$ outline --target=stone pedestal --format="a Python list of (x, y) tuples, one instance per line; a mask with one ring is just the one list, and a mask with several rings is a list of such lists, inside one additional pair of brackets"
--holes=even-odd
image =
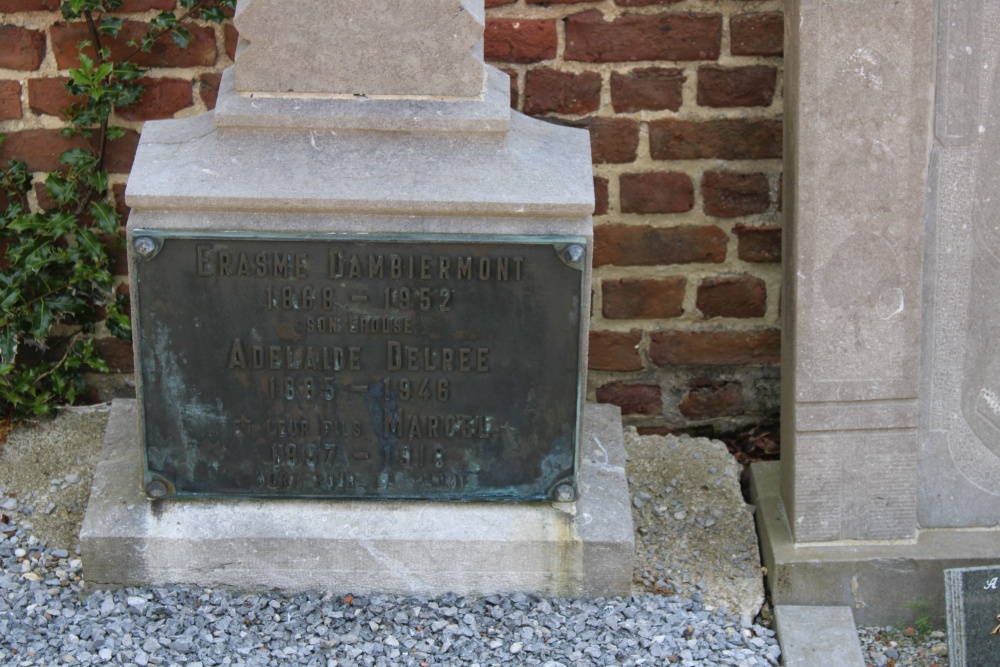
[(533, 504), (284, 500), (151, 501), (141, 492), (136, 402), (122, 399), (114, 403), (80, 539), (86, 582), (97, 587), (179, 583), (257, 591), (275, 590), (290, 593), (319, 590), (341, 593), (482, 594), (519, 591), (554, 596), (629, 595), (631, 587), (634, 544), (620, 413), (614, 406), (588, 404), (584, 414), (579, 499), (576, 503)]
[(359, 592), (480, 593), (515, 590), (552, 595), (622, 595), (630, 591), (633, 541), (618, 413), (583, 405), (588, 336), (593, 189), (588, 133), (528, 118), (510, 109), (508, 76), (483, 64), (483, 0), (362, 1), (240, 0), (235, 19), (242, 35), (234, 68), (223, 75), (216, 111), (192, 118), (146, 123), (127, 188), (129, 257), (136, 341), (138, 405), (116, 405), (81, 539), (86, 577), (93, 584), (179, 583), (292, 592), (320, 588)]

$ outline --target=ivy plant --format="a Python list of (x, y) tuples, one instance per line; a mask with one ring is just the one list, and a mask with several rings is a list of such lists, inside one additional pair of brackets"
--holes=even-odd
[(69, 70), (68, 92), (83, 101), (67, 110), (68, 122), (62, 135), (81, 138), (81, 147), (63, 152), (59, 159), (62, 169), (44, 178), (44, 190), (52, 205), (31, 207), (28, 195), (35, 180), (25, 161), (13, 159), (0, 168), (0, 301), (0, 418), (9, 422), (51, 413), (57, 405), (76, 402), (85, 391), (84, 372), (109, 370), (97, 352), (90, 336), (103, 318), (112, 334), (125, 339), (132, 338), (125, 296), (115, 294), (106, 242), (121, 243), (119, 217), (110, 200), (105, 164), (108, 142), (124, 136), (124, 129), (113, 124), (115, 110), (137, 103), (144, 91), (138, 81), (147, 71), (131, 61), (140, 53), (151, 49), (160, 40), (169, 39), (184, 49), (193, 38), (186, 25), (195, 20), (223, 22), (231, 12), (237, 0), (178, 0), (181, 15), (163, 10), (150, 21), (143, 39), (130, 42), (124, 56), (114, 60), (108, 42), (122, 30), (122, 19), (113, 15), (124, 0), (66, 0), (60, 4), (62, 16), (69, 21), (84, 21), (90, 37), (79, 44), (79, 66)]

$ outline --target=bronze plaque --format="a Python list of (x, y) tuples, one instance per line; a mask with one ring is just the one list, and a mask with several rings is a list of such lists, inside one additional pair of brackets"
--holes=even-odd
[(150, 497), (276, 497), (541, 501), (574, 499), (581, 392), (581, 325), (586, 240), (550, 237), (478, 240), (474, 237), (198, 234), (139, 230), (131, 237), (145, 490)]

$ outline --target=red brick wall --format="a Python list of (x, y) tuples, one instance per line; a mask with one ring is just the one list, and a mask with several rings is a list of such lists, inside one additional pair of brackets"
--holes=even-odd
[[(486, 58), (512, 75), (512, 105), (524, 113), (586, 128), (591, 132), (597, 196), (595, 266), (588, 398), (621, 405), (629, 423), (650, 431), (703, 428), (724, 432), (777, 416), (779, 333), (782, 40), (782, 0), (487, 0)], [(73, 103), (60, 84), (73, 64), (82, 29), (60, 23), (57, 0), (0, 0), (0, 129), (9, 139), (0, 149), (0, 162), (16, 155), (39, 173), (53, 168), (59, 153), (74, 143), (59, 136), (60, 111)], [(143, 120), (191, 115), (213, 108), (220, 70), (231, 64), (237, 38), (234, 28), (206, 24), (197, 29), (188, 51), (165, 44), (142, 56), (141, 64), (152, 67), (143, 100), (120, 119), (130, 131), (112, 147), (109, 166), (119, 207)], [(127, 0), (122, 10), (127, 24), (112, 51), (123, 46), (155, 11), (173, 6), (173, 0)], [(101, 347), (120, 371), (132, 369), (128, 348), (102, 334)]]

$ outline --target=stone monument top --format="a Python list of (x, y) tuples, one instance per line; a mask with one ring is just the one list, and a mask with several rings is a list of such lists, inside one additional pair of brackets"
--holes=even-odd
[[(354, 96), (420, 98), (476, 98), (483, 94), (485, 79), (483, 40), (485, 17), (483, 0), (293, 0), (239, 0), (234, 21), (241, 34), (236, 59), (236, 91), (242, 94)], [(324, 20), (334, 11), (344, 19), (337, 21)]]

